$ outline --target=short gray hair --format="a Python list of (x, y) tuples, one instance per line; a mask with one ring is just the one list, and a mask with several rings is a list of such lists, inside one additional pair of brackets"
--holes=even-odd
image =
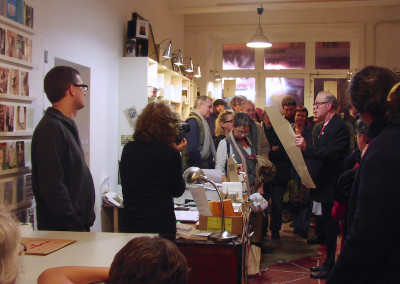
[(338, 102), (336, 97), (330, 92), (324, 91), (322, 91), (318, 93), (318, 95), (323, 94), (325, 94), (326, 95), (325, 100), (326, 102), (330, 102), (332, 103), (332, 107), (335, 111), (338, 107)]
[(196, 110), (198, 107), (199, 103), (203, 103), (204, 104), (207, 100), (211, 100), (211, 101), (213, 100), (209, 97), (204, 95), (197, 97), (195, 102), (194, 107)]
[(250, 127), (251, 124), (253, 120), (250, 117), (247, 113), (243, 112), (239, 112), (235, 114), (233, 119), (234, 127), (245, 126)]

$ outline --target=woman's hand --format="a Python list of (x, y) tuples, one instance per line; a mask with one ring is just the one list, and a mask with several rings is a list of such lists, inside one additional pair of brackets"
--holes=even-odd
[(182, 152), (185, 147), (187, 146), (187, 140), (184, 138), (183, 138), (180, 144), (173, 143), (172, 146), (178, 150), (180, 152)]

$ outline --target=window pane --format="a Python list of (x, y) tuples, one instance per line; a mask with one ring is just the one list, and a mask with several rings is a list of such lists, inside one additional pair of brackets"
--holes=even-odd
[(266, 86), (266, 105), (271, 105), (275, 106), (277, 110), (282, 111), (281, 103), (282, 99), (287, 96), (293, 97), (296, 101), (298, 105), (304, 105), (304, 78), (296, 78), (274, 77), (268, 77), (265, 82)]
[(243, 43), (238, 44), (223, 44), (223, 70), (232, 70), (251, 69), (255, 69), (255, 52), (254, 48), (249, 48)]
[(347, 90), (349, 86), (349, 82), (345, 79), (343, 78), (337, 79), (339, 78), (315, 78), (314, 81), (314, 101), (319, 92), (324, 91), (328, 91), (332, 93), (337, 96), (338, 104), (345, 109), (349, 108), (350, 103), (349, 99), (347, 95)]
[(266, 48), (264, 52), (264, 69), (271, 69), (275, 70), (288, 69), (305, 69), (305, 42), (292, 42), (290, 43), (274, 43), (271, 48)]
[(225, 97), (224, 92), (224, 84), (225, 80), (236, 80), (236, 89), (235, 96), (241, 95), (246, 97), (247, 99), (252, 101), (255, 102), (255, 97), (256, 93), (255, 86), (255, 78), (223, 78), (222, 81), (222, 89), (223, 97)]
[(315, 69), (350, 69), (350, 42), (315, 42)]

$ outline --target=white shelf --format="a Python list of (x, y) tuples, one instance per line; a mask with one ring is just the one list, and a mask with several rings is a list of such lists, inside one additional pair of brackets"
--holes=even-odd
[(22, 67), (33, 70), (33, 69), (37, 69), (37, 66), (34, 64), (30, 62), (7, 56), (3, 55), (0, 54), (0, 62), (2, 62), (18, 66), (18, 67)]
[(16, 132), (0, 132), (0, 137), (28, 137), (32, 136), (33, 132), (31, 131), (18, 131)]
[(30, 167), (18, 167), (20, 168), (16, 168), (5, 170), (1, 170), (0, 172), (0, 176), (2, 176), (12, 174), (25, 174), (30, 172)]
[(12, 101), (21, 102), (30, 103), (36, 100), (36, 98), (35, 97), (23, 96), (16, 95), (0, 94), (0, 99), (2, 99)]
[(7, 18), (3, 16), (0, 16), (0, 24), (6, 24), (6, 25), (31, 35), (35, 34), (35, 30), (22, 24), (15, 21)]

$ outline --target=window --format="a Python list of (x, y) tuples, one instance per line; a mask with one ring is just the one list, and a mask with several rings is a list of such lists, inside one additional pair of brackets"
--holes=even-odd
[[(255, 79), (254, 77), (252, 78), (223, 78), (222, 81), (222, 91), (223, 93), (225, 80), (236, 80), (236, 87), (235, 96), (241, 95), (246, 97), (247, 99), (252, 101), (255, 102), (256, 93), (255, 86)], [(224, 94), (223, 95), (225, 98)]]
[(340, 79), (336, 78), (315, 78), (314, 81), (314, 101), (319, 92), (320, 92), (325, 90), (330, 92), (337, 96), (339, 106), (341, 106), (344, 108), (348, 108), (348, 107), (350, 103), (347, 95), (347, 90), (349, 86), (349, 82), (344, 78)]
[(305, 42), (292, 42), (290, 43), (274, 43), (271, 48), (266, 48), (264, 52), (264, 69), (274, 70), (291, 69), (305, 69)]
[(298, 105), (304, 105), (304, 78), (297, 78), (275, 77), (266, 77), (265, 82), (266, 96), (265, 105), (272, 105), (276, 107), (280, 112), (281, 108), (281, 102), (284, 97), (289, 96), (293, 97), (296, 101)]
[(238, 44), (223, 44), (223, 70), (234, 70), (251, 69), (255, 69), (255, 48), (249, 48), (243, 43)]
[(315, 42), (315, 69), (350, 69), (350, 42)]

